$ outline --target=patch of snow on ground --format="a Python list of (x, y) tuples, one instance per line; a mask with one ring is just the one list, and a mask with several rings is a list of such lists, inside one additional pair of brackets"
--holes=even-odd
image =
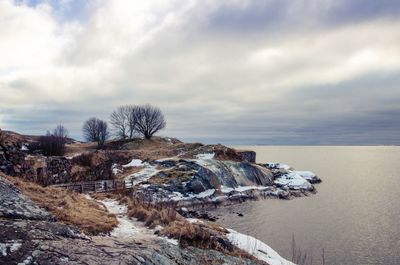
[(123, 165), (124, 168), (129, 167), (139, 167), (144, 165), (142, 160), (138, 159), (131, 159), (133, 160), (129, 163), (125, 165)]
[(111, 236), (116, 237), (123, 238), (127, 238), (137, 234), (141, 233), (141, 229), (137, 226), (135, 225), (135, 221), (130, 219), (126, 214), (128, 209), (126, 205), (122, 205), (118, 203), (118, 201), (111, 199), (105, 199), (107, 200), (99, 201), (104, 204), (109, 212), (116, 215), (118, 222), (118, 226), (111, 232)]
[(17, 242), (8, 242), (4, 243), (0, 243), (0, 254), (3, 256), (7, 256), (9, 254), (8, 251), (11, 253), (18, 250), (22, 245), (21, 243)]
[(119, 165), (114, 163), (112, 166), (112, 174), (115, 175), (116, 175), (122, 172), (122, 171), (119, 167)]
[(22, 145), (20, 150), (23, 151), (29, 151), (28, 147), (26, 147), (28, 146), (24, 144)]
[(196, 157), (197, 159), (204, 160), (209, 160), (214, 158), (215, 154), (213, 153), (205, 153), (203, 154), (197, 154)]
[(229, 233), (228, 232), (227, 237), (232, 244), (245, 251), (252, 255), (253, 255), (259, 259), (264, 261), (271, 265), (295, 265), (295, 264), (281, 257), (277, 252), (267, 245), (261, 241), (253, 237), (243, 234), (231, 229), (228, 229)]
[(196, 198), (203, 198), (208, 197), (214, 194), (215, 193), (215, 189), (211, 189), (207, 190), (197, 194), (191, 195), (189, 196), (192, 196)]
[(276, 184), (280, 184), (278, 185), (286, 186), (292, 189), (310, 189), (312, 186), (307, 180), (300, 175), (295, 172), (290, 172), (288, 173), (283, 175), (278, 178), (273, 182)]
[[(111, 236), (121, 238), (132, 238), (136, 239), (140, 238), (144, 238), (161, 239), (166, 241), (171, 244), (178, 245), (180, 244), (176, 239), (166, 238), (168, 237), (157, 236), (154, 234), (155, 230), (146, 228), (143, 224), (135, 220), (130, 218), (126, 215), (128, 208), (126, 205), (121, 205), (118, 201), (111, 199), (107, 199), (99, 202), (104, 204), (109, 212), (116, 215), (118, 222), (118, 226), (111, 232)], [(157, 227), (158, 230), (162, 229), (162, 227)]]
[(128, 187), (131, 185), (135, 186), (136, 185), (149, 179), (154, 175), (160, 171), (158, 170), (157, 170), (156, 166), (151, 165), (148, 163), (144, 163), (141, 165), (145, 167), (140, 171), (126, 177), (125, 180), (127, 187)]

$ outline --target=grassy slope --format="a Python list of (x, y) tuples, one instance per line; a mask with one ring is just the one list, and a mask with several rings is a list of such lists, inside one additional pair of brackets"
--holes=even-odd
[(74, 225), (78, 227), (87, 234), (94, 235), (102, 233), (110, 232), (118, 223), (115, 215), (108, 213), (104, 206), (93, 200), (88, 199), (83, 195), (65, 190), (60, 188), (50, 187), (43, 187), (39, 185), (16, 178), (8, 176), (2, 174), (1, 176), (7, 179), (20, 189), (22, 193), (28, 197), (38, 205), (52, 213), (57, 219), (57, 220), (67, 224)]

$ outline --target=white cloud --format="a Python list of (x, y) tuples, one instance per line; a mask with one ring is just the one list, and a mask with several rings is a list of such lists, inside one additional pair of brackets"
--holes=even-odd
[[(258, 25), (257, 34), (246, 34), (234, 28), (229, 31), (213, 26), (215, 15), (233, 5), (239, 10), (250, 9), (251, 1), (180, 1), (176, 0), (132, 1), (113, 0), (105, 1), (84, 21), (69, 20), (60, 22), (55, 16), (56, 12), (47, 4), (31, 7), (15, 4), (10, 0), (0, 0), (0, 37), (0, 78), (1, 104), (3, 109), (12, 109), (14, 118), (23, 119), (27, 109), (45, 105), (51, 108), (78, 108), (86, 115), (93, 113), (106, 118), (111, 109), (120, 104), (149, 102), (160, 106), (168, 115), (170, 132), (188, 136), (210, 123), (209, 135), (213, 134), (212, 127), (230, 121), (245, 123), (246, 115), (256, 110), (261, 114), (282, 110), (275, 114), (283, 119), (289, 114), (284, 109), (292, 109), (294, 105), (299, 116), (307, 116), (311, 105), (320, 108), (320, 113), (338, 113), (322, 101), (304, 102), (287, 102), (288, 98), (305, 88), (316, 86), (331, 86), (362, 78), (373, 73), (391, 73), (400, 71), (400, 42), (399, 21), (385, 18), (374, 19), (325, 28), (322, 26), (289, 30), (269, 32), (269, 28)], [(326, 12), (336, 3), (328, 1), (322, 6), (310, 0), (310, 15), (318, 14), (318, 10)], [(16, 125), (3, 114), (3, 126), (24, 130), (30, 130)], [(289, 6), (285, 15), (297, 16), (294, 21), (302, 18), (295, 12), (297, 3)], [(70, 126), (78, 128), (83, 116)], [(196, 124), (190, 121), (196, 116)], [(304, 25), (315, 25), (309, 21)]]

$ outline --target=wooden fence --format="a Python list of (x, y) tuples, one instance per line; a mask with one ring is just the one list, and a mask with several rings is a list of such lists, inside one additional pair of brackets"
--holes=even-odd
[(71, 183), (52, 185), (54, 187), (66, 188), (66, 189), (82, 193), (91, 193), (104, 192), (120, 190), (130, 189), (133, 187), (133, 183), (129, 181), (119, 180), (99, 180), (101, 181), (81, 182)]

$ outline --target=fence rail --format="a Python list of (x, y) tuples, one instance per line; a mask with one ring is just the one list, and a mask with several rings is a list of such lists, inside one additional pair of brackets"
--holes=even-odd
[(101, 181), (82, 182), (70, 183), (51, 185), (54, 187), (58, 187), (63, 188), (77, 192), (84, 193), (92, 193), (112, 191), (130, 189), (132, 189), (133, 185), (133, 181), (115, 180), (99, 180)]

